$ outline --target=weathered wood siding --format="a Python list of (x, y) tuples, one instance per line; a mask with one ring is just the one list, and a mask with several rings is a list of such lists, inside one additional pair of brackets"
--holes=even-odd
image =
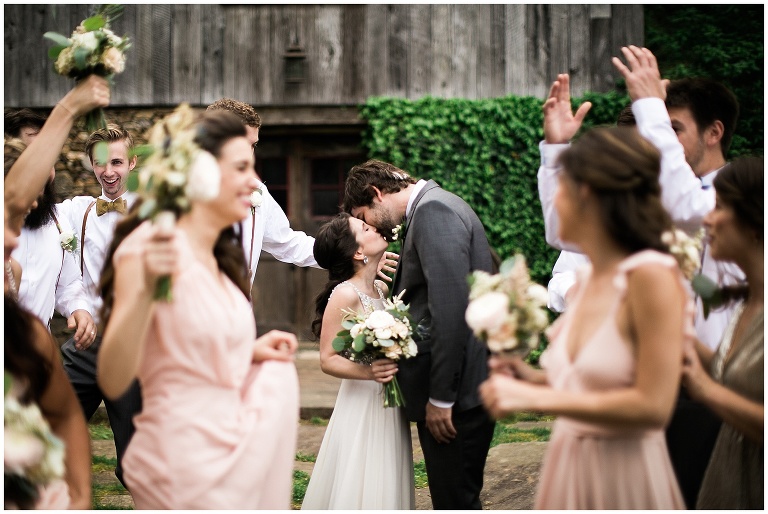
[[(133, 41), (125, 73), (118, 77), (112, 100), (114, 106), (173, 105), (183, 101), (202, 106), (227, 95), (259, 106), (356, 104), (375, 94), (414, 98), (427, 95), (476, 99), (513, 94), (543, 96), (558, 72), (569, 71), (575, 93), (611, 90), (615, 77), (609, 57), (619, 54), (621, 45), (643, 43), (642, 5), (262, 5), (130, 5), (114, 24), (116, 33), (129, 35)], [(68, 79), (54, 75), (42, 34), (49, 30), (67, 34), (88, 14), (89, 5), (4, 5), (5, 46), (5, 106), (51, 107), (71, 85)], [(298, 84), (285, 84), (284, 53), (296, 41), (306, 52), (306, 80)]]

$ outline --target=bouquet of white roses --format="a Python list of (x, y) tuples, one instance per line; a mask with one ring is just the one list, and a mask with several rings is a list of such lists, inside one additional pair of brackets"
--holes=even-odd
[[(385, 309), (376, 310), (367, 315), (349, 310), (345, 311), (345, 317), (342, 323), (342, 329), (332, 343), (333, 349), (339, 353), (348, 352), (350, 361), (370, 361), (380, 358), (387, 358), (395, 361), (414, 357), (417, 353), (417, 347), (413, 337), (413, 329), (408, 312), (408, 306), (401, 301), (404, 291), (398, 295), (385, 301)], [(384, 407), (395, 407), (404, 406), (405, 402), (396, 377), (384, 385)]]
[(546, 307), (548, 295), (546, 288), (531, 281), (525, 258), (521, 255), (517, 255), (501, 263), (500, 274), (492, 275), (483, 271), (475, 271), (467, 278), (470, 285), (469, 303), (465, 315), (466, 321), (477, 337), (484, 341), (493, 353), (516, 353), (525, 355), (539, 344), (540, 336), (550, 323)]
[(4, 419), (4, 471), (5, 483), (4, 492), (6, 508), (33, 508), (35, 502), (39, 497), (39, 488), (48, 484), (55, 479), (62, 479), (65, 471), (64, 459), (65, 453), (63, 442), (52, 433), (48, 424), (36, 404), (23, 405), (15, 398), (7, 394), (11, 380), (9, 375), (6, 371), (5, 376)]
[[(110, 28), (110, 23), (122, 13), (123, 5), (110, 4), (100, 6), (92, 16), (82, 21), (69, 38), (55, 32), (45, 32), (44, 37), (56, 43), (48, 52), (49, 57), (54, 60), (54, 69), (58, 74), (79, 80), (93, 74), (110, 79), (116, 74), (122, 73), (125, 68), (125, 52), (130, 46), (130, 38), (117, 36)], [(99, 108), (86, 114), (86, 129), (90, 132), (107, 126), (103, 110)]]
[[(142, 200), (138, 213), (140, 219), (152, 219), (154, 223), (168, 231), (172, 230), (177, 217), (191, 208), (191, 201), (208, 201), (218, 196), (220, 185), (220, 170), (216, 159), (213, 155), (199, 147), (194, 141), (196, 133), (194, 111), (186, 104), (181, 104), (175, 111), (160, 121), (151, 129), (148, 148), (139, 148), (136, 152), (149, 154), (139, 170), (129, 175), (127, 185), (129, 190), (137, 192)], [(159, 280), (154, 297), (158, 299), (172, 300), (170, 275)]]

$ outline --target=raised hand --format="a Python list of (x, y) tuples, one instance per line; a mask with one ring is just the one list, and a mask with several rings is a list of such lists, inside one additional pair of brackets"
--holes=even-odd
[(559, 74), (556, 81), (552, 85), (548, 97), (543, 106), (544, 118), (544, 130), (545, 142), (551, 144), (567, 144), (580, 128), (585, 117), (592, 105), (590, 102), (584, 102), (573, 114), (571, 106), (569, 78), (569, 74)]
[(144, 249), (144, 278), (146, 287), (148, 291), (154, 291), (158, 280), (162, 277), (168, 276), (172, 274), (175, 268), (177, 260), (177, 254), (175, 242), (175, 233), (165, 227), (155, 225), (151, 228), (153, 232)]
[(388, 282), (392, 282), (392, 278), (385, 274), (384, 271), (394, 273), (398, 264), (399, 258), (399, 254), (392, 252), (384, 252), (381, 259), (379, 263), (377, 274), (381, 279)]
[(542, 391), (542, 387), (499, 373), (495, 373), (490, 375), (486, 381), (482, 383), (479, 390), (480, 396), (487, 411), (495, 418), (500, 418), (517, 411), (535, 410), (535, 401)]
[(110, 100), (110, 90), (108, 81), (102, 77), (91, 75), (81, 81), (58, 102), (61, 105), (75, 117), (83, 115), (97, 108), (108, 107)]
[(650, 50), (632, 45), (621, 49), (628, 66), (623, 63), (618, 57), (612, 57), (612, 63), (625, 79), (630, 96), (633, 101), (643, 98), (656, 97), (664, 100), (666, 96), (666, 86), (669, 81), (661, 79), (656, 58)]

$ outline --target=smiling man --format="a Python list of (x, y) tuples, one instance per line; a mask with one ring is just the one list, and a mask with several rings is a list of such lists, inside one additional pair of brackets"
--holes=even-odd
[[(101, 271), (117, 224), (136, 199), (136, 194), (127, 191), (127, 177), (136, 164), (136, 156), (129, 157), (133, 144), (133, 139), (127, 131), (117, 125), (109, 124), (106, 129), (98, 130), (89, 136), (85, 148), (97, 180), (103, 189), (100, 197), (78, 196), (59, 204), (59, 208), (75, 231), (78, 241), (80, 270), (87, 295), (93, 308), (93, 315), (98, 327), (100, 310), (103, 303), (98, 289)], [(65, 369), (76, 392), (85, 416), (89, 421), (103, 399), (114, 435), (118, 461), (116, 474), (122, 482), (122, 457), (134, 430), (132, 418), (141, 410), (141, 398), (138, 383), (134, 383), (123, 397), (114, 402), (106, 398), (96, 382), (96, 360), (102, 337), (98, 334), (93, 344), (88, 349), (78, 349), (73, 339), (68, 340), (61, 348)], [(106, 157), (98, 155), (97, 145), (104, 143), (107, 147)]]

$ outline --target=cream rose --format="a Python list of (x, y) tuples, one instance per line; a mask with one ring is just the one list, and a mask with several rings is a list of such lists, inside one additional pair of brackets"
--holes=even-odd
[(189, 172), (185, 193), (189, 200), (206, 201), (210, 201), (218, 196), (220, 188), (221, 174), (219, 166), (217, 161), (213, 155), (207, 151), (201, 150), (196, 155)]
[(123, 72), (125, 68), (125, 55), (119, 50), (117, 48), (111, 47), (102, 55), (102, 63), (108, 71), (114, 74), (118, 74)]
[(548, 292), (546, 288), (538, 284), (531, 284), (527, 289), (527, 296), (536, 303), (540, 305), (547, 305), (548, 301)]
[(477, 334), (484, 331), (488, 333), (494, 332), (501, 327), (508, 313), (508, 298), (505, 294), (497, 292), (489, 292), (471, 301), (468, 306), (465, 315), (465, 319), (470, 327)]
[(380, 340), (391, 339), (393, 334), (392, 330), (389, 328), (382, 328), (380, 329), (375, 329), (374, 332), (375, 337)]

